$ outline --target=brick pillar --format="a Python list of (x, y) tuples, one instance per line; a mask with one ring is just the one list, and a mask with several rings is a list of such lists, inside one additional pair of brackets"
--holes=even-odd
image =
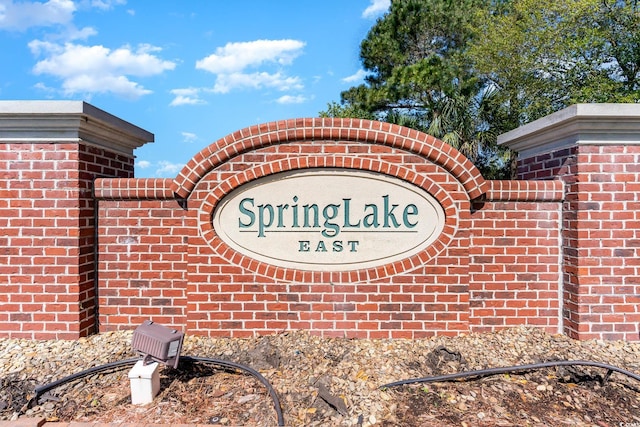
[(570, 336), (581, 339), (617, 339), (638, 340), (640, 319), (640, 104), (578, 104), (531, 123), (500, 136), (498, 141), (519, 153), (518, 172), (520, 179), (561, 179), (565, 184), (562, 231), (562, 278), (564, 331)]
[(0, 231), (0, 336), (45, 339), (49, 338), (72, 339), (96, 332), (95, 205), (92, 182), (99, 177), (134, 177), (134, 149), (153, 139), (153, 135), (81, 101), (0, 101)]

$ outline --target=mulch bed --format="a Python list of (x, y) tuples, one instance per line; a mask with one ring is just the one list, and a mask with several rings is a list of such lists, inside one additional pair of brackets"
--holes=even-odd
[[(318, 337), (305, 332), (291, 332), (250, 339), (217, 339), (187, 336), (182, 354), (235, 361), (257, 369), (272, 384), (280, 399), (287, 426), (409, 426), (562, 426), (599, 426), (640, 425), (640, 382), (615, 372), (605, 381), (606, 370), (582, 366), (547, 368), (515, 374), (504, 374), (451, 382), (425, 383), (383, 389), (382, 385), (399, 380), (503, 366), (513, 366), (552, 360), (593, 360), (640, 373), (640, 343), (588, 341), (578, 342), (561, 335), (552, 335), (533, 328), (514, 328), (494, 333), (415, 340), (355, 340)], [(128, 365), (59, 386), (28, 407), (27, 403), (36, 385), (50, 382), (90, 367), (135, 356), (130, 350), (131, 331), (103, 334), (75, 341), (0, 340), (0, 421), (23, 416), (43, 416), (52, 421), (138, 422), (171, 424), (184, 423), (205, 423), (226, 425), (269, 426), (278, 425), (273, 403), (263, 383), (246, 373), (208, 363), (183, 361), (177, 369), (161, 368), (161, 391), (150, 405), (131, 405)]]

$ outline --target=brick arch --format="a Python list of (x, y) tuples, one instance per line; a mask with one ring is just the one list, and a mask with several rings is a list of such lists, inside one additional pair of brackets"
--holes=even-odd
[(424, 157), (442, 167), (458, 180), (466, 191), (470, 200), (478, 198), (487, 191), (487, 184), (477, 168), (455, 148), (432, 136), (409, 128), (382, 122), (360, 119), (318, 118), (303, 118), (271, 122), (242, 129), (220, 139), (197, 153), (182, 169), (171, 185), (172, 191), (180, 198), (187, 199), (197, 184), (209, 171), (243, 153), (274, 145), (310, 140), (340, 140), (361, 142), (367, 144), (378, 144), (407, 151)]
[[(214, 251), (230, 263), (262, 275), (289, 282), (293, 281), (312, 282), (315, 278), (321, 281), (338, 283), (370, 281), (396, 275), (423, 265), (442, 252), (454, 238), (459, 225), (460, 218), (456, 204), (449, 194), (438, 183), (426, 176), (404, 167), (386, 161), (366, 159), (356, 157), (344, 158), (295, 157), (266, 163), (239, 172), (216, 185), (201, 202), (198, 219), (201, 236)], [(406, 258), (379, 266), (364, 269), (332, 272), (324, 271), (299, 270), (271, 265), (265, 262), (259, 261), (235, 251), (218, 236), (211, 222), (214, 210), (219, 202), (234, 189), (259, 178), (287, 171), (315, 168), (336, 168), (363, 170), (394, 176), (412, 184), (433, 195), (441, 205), (445, 214), (445, 224), (440, 236), (424, 250)]]

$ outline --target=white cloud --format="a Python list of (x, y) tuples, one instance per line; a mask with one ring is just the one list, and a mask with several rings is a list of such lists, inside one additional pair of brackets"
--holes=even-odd
[(174, 89), (170, 91), (175, 97), (169, 105), (172, 106), (191, 105), (206, 104), (206, 101), (200, 98), (200, 93), (206, 90), (199, 88), (182, 88), (180, 89)]
[(175, 176), (184, 166), (184, 164), (173, 163), (168, 161), (158, 161), (158, 167), (155, 172), (156, 176)]
[(158, 161), (156, 164), (146, 160), (140, 160), (135, 162), (135, 167), (142, 169), (156, 168), (155, 171), (155, 176), (162, 177), (172, 177), (176, 176), (179, 171), (184, 167), (184, 164), (174, 163), (167, 161)]
[(128, 99), (135, 99), (152, 92), (128, 77), (143, 77), (155, 75), (175, 68), (175, 63), (163, 60), (153, 54), (161, 49), (145, 44), (141, 45), (136, 49), (126, 46), (113, 50), (100, 45), (91, 46), (69, 43), (63, 45), (35, 40), (28, 44), (33, 54), (37, 56), (45, 56), (45, 58), (37, 62), (33, 69), (34, 74), (47, 74), (62, 80), (62, 88), (65, 95), (101, 93), (112, 93)]
[(259, 73), (246, 74), (242, 73), (222, 74), (218, 75), (213, 90), (216, 93), (227, 93), (233, 89), (244, 89), (242, 88), (258, 89), (265, 87), (274, 88), (278, 90), (283, 91), (295, 89), (298, 90), (304, 88), (299, 77), (288, 77), (278, 73), (271, 74), (264, 72)]
[(368, 19), (374, 18), (384, 13), (388, 10), (390, 6), (391, 0), (370, 0), (371, 4), (363, 11), (362, 16), (363, 18)]
[(289, 95), (284, 95), (276, 100), (277, 103), (282, 104), (299, 104), (303, 103), (307, 101), (307, 98), (302, 95), (293, 96)]
[(181, 95), (177, 95), (171, 102), (169, 105), (170, 106), (195, 105), (204, 104), (207, 102), (203, 100), (195, 97), (190, 97)]
[(192, 143), (198, 140), (198, 138), (196, 134), (189, 132), (182, 132), (183, 140), (183, 142), (190, 143)]
[(72, 0), (51, 0), (43, 2), (24, 1), (26, 2), (15, 3), (11, 0), (0, 0), (0, 29), (23, 31), (29, 28), (34, 27), (57, 25), (66, 25), (71, 23), (76, 8)]
[(57, 95), (57, 90), (54, 88), (46, 86), (43, 82), (39, 82), (33, 85), (34, 88), (46, 94), (47, 98), (53, 98)]
[(356, 73), (350, 76), (343, 78), (342, 81), (348, 83), (358, 82), (364, 79), (367, 74), (363, 69), (359, 69)]
[(90, 0), (90, 6), (96, 8), (103, 10), (109, 10), (118, 5), (122, 5), (126, 4), (126, 0)]
[[(301, 54), (305, 43), (298, 40), (284, 39), (282, 40), (259, 40), (247, 42), (230, 43), (216, 49), (215, 53), (208, 56), (196, 62), (196, 69), (201, 69), (216, 75), (213, 91), (217, 93), (226, 93), (235, 89), (259, 89), (265, 87), (281, 90), (300, 89), (302, 85), (301, 78), (294, 76), (289, 76), (284, 73), (283, 68), (291, 64)], [(267, 71), (256, 68), (272, 67)]]
[(205, 70), (215, 74), (224, 74), (240, 72), (246, 68), (258, 66), (264, 63), (277, 63), (281, 65), (290, 65), (294, 59), (301, 54), (305, 43), (295, 40), (257, 40), (249, 42), (229, 43), (223, 47), (217, 48), (215, 53), (204, 58), (196, 62), (196, 68)]
[(145, 160), (140, 160), (135, 162), (135, 166), (138, 168), (143, 169), (155, 168), (155, 176), (162, 177), (172, 177), (176, 175), (184, 166), (184, 164), (174, 163), (164, 160), (153, 163), (149, 161)]
[(86, 27), (79, 29), (71, 25), (66, 28), (66, 30), (61, 34), (60, 38), (61, 38), (67, 41), (80, 40), (85, 40), (94, 35), (98, 34), (94, 28), (90, 27)]

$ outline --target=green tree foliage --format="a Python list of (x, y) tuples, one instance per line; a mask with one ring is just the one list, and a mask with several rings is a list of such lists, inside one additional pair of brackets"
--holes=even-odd
[(363, 119), (374, 120), (377, 118), (373, 112), (366, 110), (355, 104), (341, 104), (334, 102), (327, 105), (327, 110), (320, 112), (319, 117), (348, 118), (358, 118)]
[(500, 102), (508, 108), (512, 123), (518, 125), (535, 119), (575, 103), (592, 102), (637, 102), (639, 93), (640, 63), (640, 15), (638, 1), (602, 0), (515, 0), (502, 3), (499, 10), (480, 9), (476, 36), (472, 38), (467, 53), (479, 76), (489, 81), (497, 90)]
[(487, 178), (510, 178), (510, 153), (495, 144), (497, 135), (577, 102), (637, 102), (640, 96), (640, 1), (608, 0), (392, 0), (389, 12), (377, 21), (361, 44), (360, 54), (363, 66), (368, 73), (364, 83), (341, 93), (341, 103), (331, 103), (324, 116), (370, 118), (401, 124), (427, 132), (454, 146), (473, 161)]
[(364, 68), (369, 72), (364, 84), (352, 88), (342, 93), (340, 106), (334, 103), (321, 115), (343, 117), (352, 113), (361, 118), (373, 118), (407, 126), (427, 132), (452, 145), (481, 167), (482, 172), (489, 178), (504, 177), (505, 151), (497, 148), (495, 143), (497, 127), (490, 126), (490, 122), (502, 113), (491, 103), (495, 91), (487, 89), (484, 82), (475, 75), (472, 65), (464, 53), (474, 33), (477, 8), (485, 7), (486, 0), (393, 0), (388, 13), (376, 22), (361, 45), (361, 58)]

